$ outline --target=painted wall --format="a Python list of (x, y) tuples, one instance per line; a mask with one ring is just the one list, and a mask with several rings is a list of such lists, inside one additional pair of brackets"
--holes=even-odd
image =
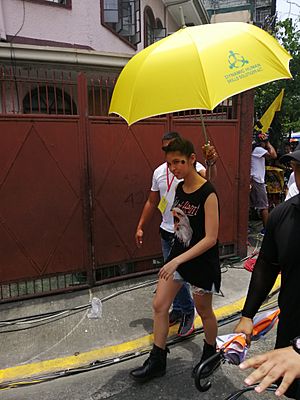
[[(27, 38), (67, 43), (73, 45), (87, 46), (97, 51), (131, 54), (135, 53), (134, 49), (125, 43), (101, 24), (100, 7), (100, 0), (72, 0), (72, 8), (71, 10), (60, 7), (26, 1), (14, 0), (0, 0), (0, 34), (14, 36), (18, 31), (18, 36)], [(177, 29), (175, 24), (171, 17), (165, 15), (165, 8), (161, 0), (141, 0), (141, 42), (138, 46), (138, 51), (144, 47), (144, 23), (143, 18), (145, 5), (149, 5), (152, 9), (156, 18), (160, 18), (163, 23), (167, 23), (171, 32)]]

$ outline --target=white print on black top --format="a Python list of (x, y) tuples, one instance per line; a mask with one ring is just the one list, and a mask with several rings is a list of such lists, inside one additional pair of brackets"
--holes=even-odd
[(171, 211), (173, 212), (174, 220), (174, 232), (179, 241), (182, 242), (185, 247), (188, 247), (192, 238), (193, 232), (192, 228), (191, 228), (189, 220), (187, 216), (184, 212), (184, 211), (177, 207), (176, 207)]
[(197, 215), (199, 208), (200, 205), (196, 206), (192, 204), (188, 201), (183, 201), (177, 200), (177, 202), (175, 198), (174, 207), (178, 207), (182, 210), (183, 210), (186, 215), (189, 216), (193, 216)]

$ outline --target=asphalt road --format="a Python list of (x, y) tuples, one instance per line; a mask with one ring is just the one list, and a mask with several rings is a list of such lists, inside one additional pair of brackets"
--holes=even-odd
[[(236, 366), (225, 364), (217, 371), (211, 381), (213, 386), (207, 393), (201, 393), (197, 390), (191, 377), (191, 369), (198, 361), (200, 356), (203, 336), (198, 335), (192, 339), (182, 342), (171, 347), (171, 352), (168, 359), (168, 368), (166, 376), (141, 385), (134, 382), (128, 377), (128, 372), (142, 363), (146, 356), (137, 358), (108, 367), (68, 377), (60, 378), (49, 382), (1, 391), (1, 400), (101, 400), (105, 399), (118, 400), (151, 400), (156, 399), (163, 400), (167, 399), (178, 400), (194, 400), (198, 399), (205, 400), (209, 399), (224, 400), (233, 392), (242, 388), (246, 373), (239, 370)], [(264, 338), (252, 344), (249, 355), (266, 351), (272, 349), (275, 339), (276, 329), (272, 329)], [(266, 393), (260, 395), (250, 392), (241, 396), (240, 399), (276, 399), (272, 393)], [(235, 322), (220, 328), (219, 334), (230, 333), (233, 329)]]

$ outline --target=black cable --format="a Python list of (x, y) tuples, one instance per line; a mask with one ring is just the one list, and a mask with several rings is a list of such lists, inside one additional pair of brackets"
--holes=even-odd
[[(87, 303), (89, 304), (82, 305), (72, 308), (62, 309), (58, 310), (24, 317), (5, 320), (0, 321), (0, 329), (6, 328), (7, 326), (30, 323), (34, 325), (31, 327), (23, 328), (12, 330), (8, 330), (0, 331), (0, 335), (2, 333), (19, 331), (29, 329), (33, 327), (39, 326), (67, 316), (72, 315), (77, 312), (87, 310), (85, 309), (91, 308), (91, 303)], [(128, 292), (156, 284), (158, 280), (152, 280), (135, 286), (120, 290), (105, 297), (99, 300), (103, 303), (115, 297)], [(40, 324), (39, 323), (41, 319), (52, 318), (54, 318)], [(62, 312), (63, 313), (69, 313), (66, 315), (61, 316)]]
[(25, 23), (25, 0), (23, 0), (23, 17), (21, 25), (19, 29), (18, 30), (14, 35), (9, 41), (9, 43), (11, 43), (12, 45), (12, 43), (17, 36), (21, 31), (22, 30)]
[[(35, 325), (20, 328), (18, 329), (8, 329), (0, 331), (0, 334), (7, 333), (11, 333), (15, 332), (24, 331), (35, 328), (41, 326), (45, 325), (51, 322), (57, 321), (66, 317), (66, 315), (62, 315), (64, 316), (57, 316), (51, 320), (38, 323), (33, 324)], [(82, 311), (83, 310), (78, 310), (76, 311), (70, 312), (67, 316), (75, 315), (76, 314)]]
[[(246, 392), (255, 390), (255, 388), (259, 385), (257, 384), (253, 385), (251, 385), (247, 387), (242, 388), (242, 389), (235, 392), (230, 395), (224, 400), (235, 400), (239, 398), (242, 394)], [(265, 389), (266, 391), (271, 392), (275, 392), (277, 389), (277, 385), (273, 384), (271, 385)]]
[(23, 0), (23, 17), (21, 25), (17, 32), (14, 35), (8, 42), (9, 44), (10, 42), (10, 53), (11, 63), (14, 81), (17, 99), (18, 111), (20, 110), (20, 106), (19, 91), (17, 83), (16, 72), (16, 68), (17, 66), (15, 52), (13, 46), (13, 42), (15, 38), (16, 38), (23, 28), (25, 23), (26, 15), (25, 4), (25, 0)]
[(90, 304), (86, 304), (84, 305), (83, 305), (71, 308), (57, 310), (39, 314), (34, 314), (29, 316), (18, 318), (9, 319), (0, 321), (0, 327), (5, 326), (3, 325), (15, 324), (19, 322), (35, 320), (35, 319), (40, 318), (51, 316), (60, 313), (77, 310), (81, 309), (85, 309), (90, 307)]

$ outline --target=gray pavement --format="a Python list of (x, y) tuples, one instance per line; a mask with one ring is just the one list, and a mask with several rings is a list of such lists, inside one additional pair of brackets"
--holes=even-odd
[[(0, 393), (2, 400), (92, 400), (142, 400), (151, 400), (155, 399), (164, 400), (212, 400), (224, 400), (232, 393), (242, 388), (243, 380), (247, 373), (232, 365), (224, 364), (214, 375), (211, 379), (212, 387), (207, 393), (198, 392), (191, 377), (192, 366), (199, 360), (203, 335), (200, 334), (189, 340), (171, 346), (168, 361), (167, 373), (163, 378), (157, 379), (142, 385), (137, 384), (129, 378), (129, 371), (142, 363), (147, 356), (141, 357), (100, 369), (56, 380), (35, 385), (10, 389)], [(249, 355), (269, 350), (274, 346), (276, 330), (274, 329), (267, 334), (265, 338), (253, 343), (249, 351)], [(272, 394), (267, 394), (258, 395), (251, 392), (241, 396), (239, 400), (271, 400), (277, 398)], [(220, 328), (220, 335), (234, 329), (235, 322)]]
[[(99, 399), (123, 395), (119, 398), (134, 398), (140, 391), (128, 383), (116, 386), (116, 382), (133, 366), (139, 365), (142, 360), (136, 358), (128, 360), (124, 369), (118, 361), (129, 354), (137, 354), (145, 351), (151, 347), (153, 338), (152, 333), (152, 309), (151, 305), (158, 275), (150, 275), (75, 292), (4, 304), (0, 304), (0, 328), (1, 340), (0, 363), (0, 387), (11, 387), (11, 382), (19, 382), (66, 371), (89, 366), (96, 362), (102, 365), (112, 359), (114, 365), (101, 370), (102, 383), (108, 392), (108, 384), (116, 372), (117, 378), (106, 397), (96, 391), (94, 396), (85, 397), (84, 387), (88, 385), (89, 379), (70, 377), (64, 378), (65, 382), (72, 382), (72, 389), (67, 389), (69, 394), (59, 395), (62, 399), (84, 398)], [(244, 267), (243, 262), (232, 264), (224, 262), (222, 268), (222, 278), (221, 295), (214, 295), (214, 307), (220, 326), (220, 334), (231, 333), (235, 323), (221, 324), (224, 319), (239, 312), (243, 305), (251, 275)], [(173, 344), (169, 364), (177, 366), (168, 379), (174, 386), (179, 370), (185, 371), (187, 384), (190, 385), (190, 369), (200, 356), (202, 344), (201, 331), (201, 319), (197, 317), (194, 324), (200, 333), (186, 340)], [(19, 398), (20, 390), (31, 398), (41, 399), (38, 395), (31, 397), (40, 390), (34, 388), (30, 389), (26, 388), (11, 389), (5, 392), (7, 399)], [(97, 318), (90, 318), (92, 298), (101, 299), (102, 315)], [(257, 235), (254, 228), (253, 234), (249, 236), (249, 252), (253, 252), (260, 244), (261, 236)], [(227, 392), (232, 385), (230, 365), (215, 376), (221, 375), (221, 380), (226, 388), (226, 381), (230, 380)], [(169, 341), (177, 340), (177, 325), (170, 328)], [(80, 386), (81, 395), (76, 397), (73, 389)], [(66, 387), (60, 378), (58, 384), (56, 379), (55, 387)], [(41, 383), (37, 385), (51, 390), (51, 384)], [(195, 398), (197, 391), (194, 386), (189, 398)], [(88, 373), (89, 377), (97, 376), (97, 370)], [(157, 393), (158, 398), (165, 398), (160, 389)], [(91, 383), (90, 391), (97, 390)], [(147, 399), (147, 389), (142, 396)], [(273, 289), (279, 288), (279, 280)], [(51, 400), (50, 391), (46, 398)], [(177, 395), (173, 398), (187, 398)]]
[[(152, 313), (151, 304), (155, 287), (156, 276), (147, 276), (85, 290), (0, 305), (0, 320), (2, 324), (0, 329), (2, 348), (0, 360), (0, 382), (15, 374), (6, 374), (7, 370), (17, 367), (23, 366), (23, 371), (20, 367), (16, 377), (28, 374), (25, 366), (37, 363), (65, 358), (68, 362), (57, 363), (58, 368), (68, 368), (92, 361), (95, 358), (108, 358), (136, 348), (144, 348), (151, 343), (152, 323)], [(214, 299), (214, 308), (219, 312), (218, 319), (237, 311), (243, 305), (239, 301), (245, 297), (251, 275), (240, 263), (230, 267), (223, 266), (222, 283), (222, 295), (216, 295)], [(65, 310), (84, 305), (88, 307), (75, 313), (67, 313), (56, 318), (46, 319), (42, 317), (37, 323), (26, 323), (3, 326), (3, 322), (12, 319), (37, 315), (60, 310)], [(89, 305), (93, 296), (102, 300), (102, 317), (95, 319), (87, 318), (90, 311)], [(50, 371), (56, 370), (54, 361), (51, 365)], [(170, 334), (176, 336), (175, 326)], [(42, 370), (46, 371), (48, 367), (44, 365)], [(78, 357), (74, 360), (70, 360), (71, 356)], [(197, 324), (201, 324), (198, 317)], [(37, 365), (37, 372), (41, 366)]]
[[(1, 342), (5, 344), (5, 350), (0, 358), (0, 369), (3, 369), (34, 362), (69, 356), (124, 343), (143, 337), (152, 333), (152, 312), (151, 305), (155, 284), (139, 288), (140, 284), (150, 284), (156, 280), (156, 276), (150, 276), (142, 278), (135, 279), (76, 292), (51, 296), (6, 304), (0, 305), (0, 321), (67, 309), (89, 304), (93, 296), (102, 299), (102, 317), (97, 319), (88, 319), (88, 309), (57, 319), (46, 321), (42, 320), (35, 324), (12, 325), (1, 329)], [(218, 309), (224, 306), (228, 306), (245, 296), (251, 274), (244, 269), (230, 268), (222, 275), (222, 292), (224, 296), (214, 296), (214, 307)], [(110, 294), (115, 296), (105, 300)]]
[[(225, 400), (229, 394), (242, 387), (246, 373), (241, 371), (235, 366), (225, 364), (214, 375), (212, 388), (206, 393), (198, 392), (191, 377), (191, 368), (199, 361), (203, 339), (200, 317), (195, 318), (197, 333), (184, 341), (177, 341), (177, 325), (170, 328), (169, 339), (171, 352), (168, 358), (168, 369), (165, 377), (142, 386), (134, 383), (128, 378), (128, 371), (142, 363), (147, 355), (130, 358), (126, 355), (137, 355), (144, 352), (152, 346), (152, 312), (151, 303), (156, 285), (157, 275), (150, 275), (80, 291), (10, 303), (0, 305), (0, 331), (1, 337), (0, 360), (0, 388), (1, 396), (4, 400), (81, 399), (88, 400), (113, 399), (139, 399), (152, 400), (153, 398), (178, 400), (211, 399)], [(236, 323), (229, 320), (225, 325), (221, 322), (240, 311), (243, 305), (251, 275), (244, 267), (244, 262), (232, 264), (223, 262), (221, 294), (214, 296), (214, 308), (220, 323), (219, 334), (231, 333)], [(270, 350), (273, 346), (276, 330), (272, 330), (266, 338), (252, 345), (249, 354)], [(90, 318), (92, 298), (101, 299), (102, 315), (97, 318)], [(253, 237), (249, 236), (249, 252), (253, 252), (260, 244), (261, 238), (254, 231)], [(64, 372), (94, 366), (96, 362), (97, 369), (88, 372), (65, 377)], [(37, 380), (39, 384), (20, 387), (20, 382)], [(241, 399), (254, 399), (259, 397), (253, 393), (242, 395)], [(56, 376), (61, 373), (64, 379), (57, 379), (47, 382), (44, 378)], [(274, 394), (263, 394), (264, 399), (274, 399)], [(279, 289), (279, 279), (273, 290)], [(18, 386), (14, 388), (12, 382), (17, 382)], [(124, 358), (125, 362), (118, 362)]]
[[(199, 361), (203, 339), (201, 319), (197, 317), (194, 322), (200, 333), (185, 340), (171, 344), (171, 353), (168, 358), (168, 370), (166, 376), (160, 380), (155, 380), (146, 385), (137, 385), (128, 378), (128, 371), (142, 363), (147, 356), (143, 355), (121, 363), (117, 361), (128, 354), (140, 353), (151, 347), (152, 339), (152, 311), (151, 304), (156, 284), (157, 275), (150, 275), (80, 291), (0, 305), (0, 332), (1, 336), (0, 367), (0, 388), (1, 396), (4, 400), (77, 399), (92, 400), (109, 399), (139, 399), (152, 400), (153, 396), (159, 399), (190, 400), (201, 398), (204, 400), (213, 398), (223, 400), (231, 393), (243, 386), (243, 378), (246, 374), (233, 365), (225, 364), (215, 373), (212, 381), (213, 387), (206, 393), (198, 392), (191, 377), (191, 368)], [(236, 322), (229, 322), (222, 326), (221, 321), (241, 310), (247, 290), (251, 275), (244, 267), (243, 262), (231, 264), (224, 262), (222, 268), (222, 278), (221, 295), (214, 296), (214, 307), (220, 324), (219, 335), (232, 332)], [(114, 361), (103, 368), (36, 385), (12, 388), (11, 383), (43, 377), (74, 369), (88, 366), (99, 361), (101, 365), (110, 359)], [(275, 329), (268, 334), (267, 338), (254, 344), (250, 350), (250, 354), (271, 349), (274, 343)], [(94, 297), (100, 299), (102, 304), (102, 316), (94, 319), (90, 318), (91, 302)], [(250, 252), (260, 245), (261, 238), (255, 232), (248, 237), (251, 243)], [(176, 339), (177, 326), (170, 328), (169, 341)], [(256, 399), (257, 395), (251, 393), (244, 395), (240, 399)], [(4, 324), (6, 321), (25, 317), (17, 323)], [(274, 394), (264, 394), (264, 399), (274, 399)], [(55, 317), (51, 317), (48, 313), (55, 313)], [(281, 284), (279, 280), (274, 290)]]

